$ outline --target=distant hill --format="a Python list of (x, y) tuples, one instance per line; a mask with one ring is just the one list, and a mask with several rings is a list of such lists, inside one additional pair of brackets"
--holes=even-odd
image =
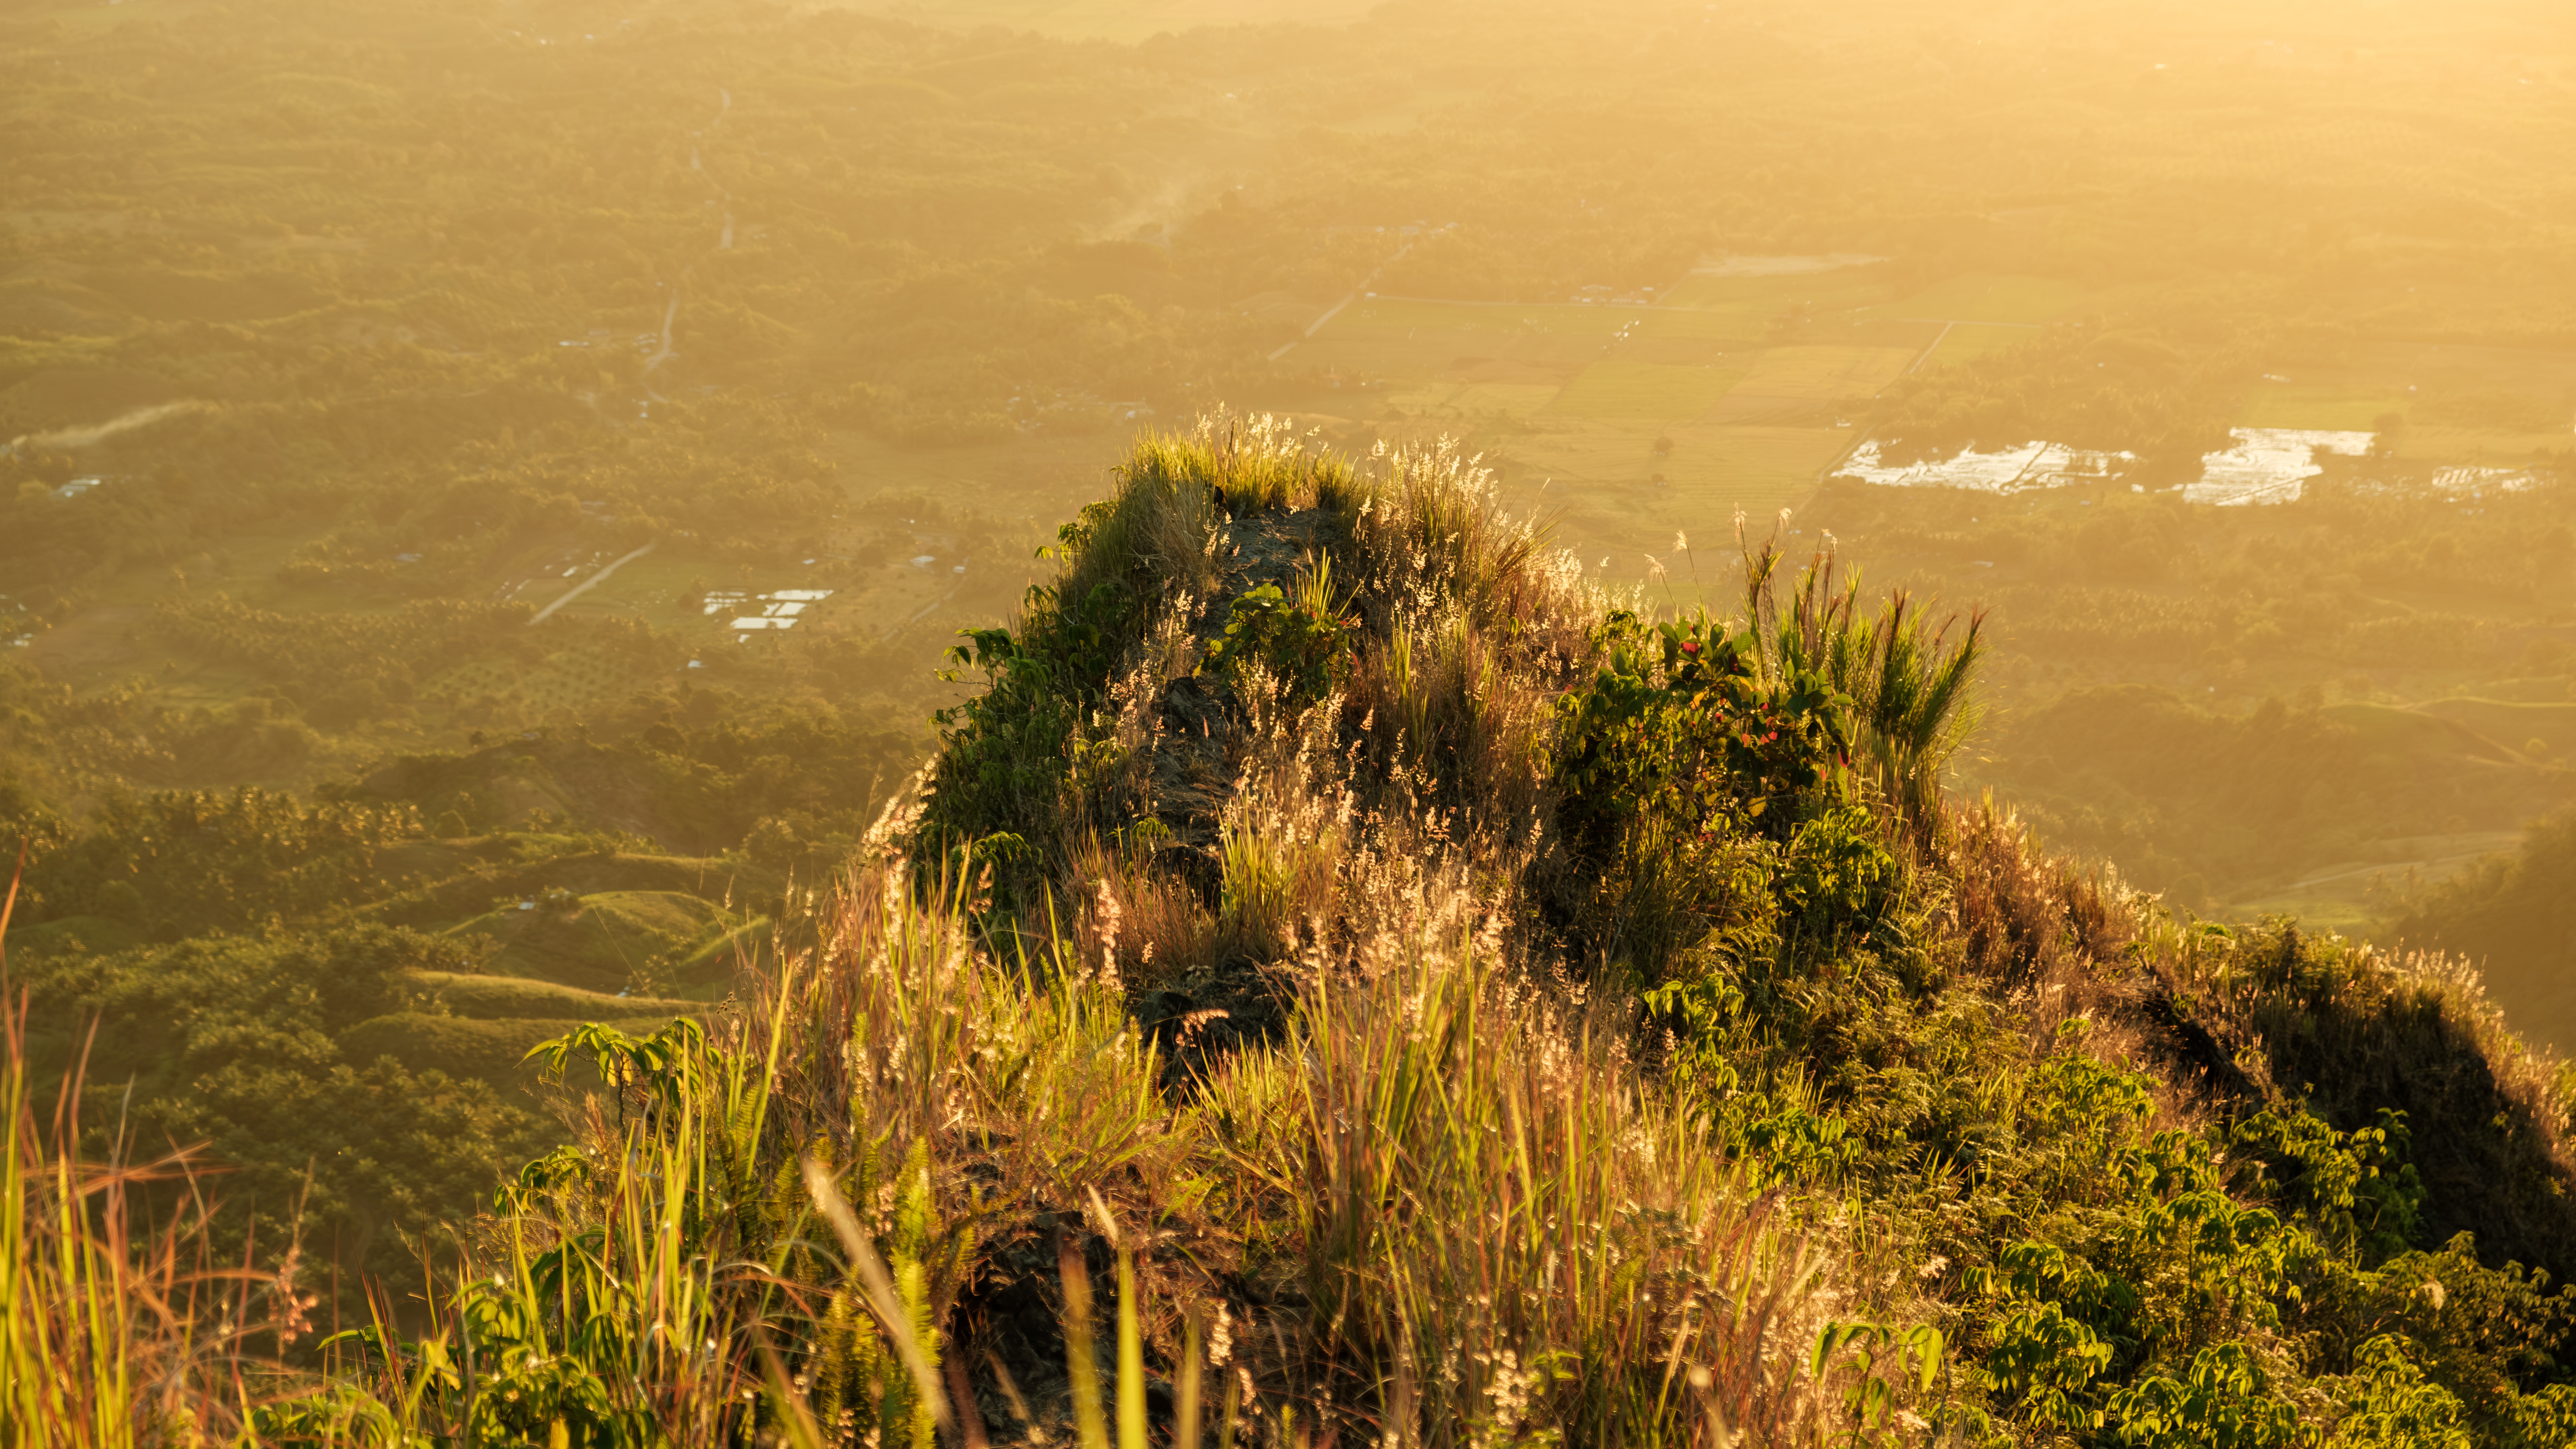
[(2384, 928), (2384, 936), (2409, 947), (2444, 951), (2467, 958), (2483, 970), (2487, 989), (2511, 1022), (2533, 1045), (2565, 1054), (2576, 1053), (2576, 815), (2561, 814), (2531, 828), (2519, 849), (2486, 857), (2458, 875), (2413, 893)]
[[(2008, 719), (1978, 746), (1987, 759), (1974, 773), (2013, 801), (2056, 847), (2118, 862), (2128, 879), (2201, 911), (2231, 915), (2282, 909), (2352, 928), (2377, 913), (2361, 889), (2373, 871), (2394, 874), (2411, 861), (2485, 849), (2496, 837), (2576, 798), (2576, 775), (2559, 763), (2556, 736), (2576, 742), (2576, 706), (2451, 699), (2411, 708), (2363, 702), (2290, 706), (2275, 697), (2242, 714), (2209, 709), (2170, 689), (2135, 684), (2075, 690)], [(2301, 899), (2301, 887), (2326, 880), (2349, 881), (2348, 900)]]

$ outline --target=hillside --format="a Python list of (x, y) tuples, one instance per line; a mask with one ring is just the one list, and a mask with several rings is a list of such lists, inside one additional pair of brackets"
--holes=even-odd
[(1195, 1413), (1227, 1443), (2572, 1444), (2568, 892), (2576, 862), (2576, 267), (2576, 27), (2544, 0), (2381, 5), (1671, 0), (753, 0), (16, 0), (0, 29), (0, 853), (17, 859), (0, 926), (0, 1442), (436, 1445), (1158, 1443)]
[[(250, 20), (195, 1), (42, 3), (0, 14), (0, 122), (16, 142), (0, 197), (0, 767), (72, 818), (115, 789), (311, 789), (405, 754), (457, 753), (534, 730), (608, 732), (630, 699), (688, 680), (904, 732), (953, 699), (927, 673), (953, 634), (1012, 607), (1042, 529), (1092, 497), (1136, 428), (1224, 404), (1291, 415), (1346, 448), (1454, 434), (1601, 579), (1722, 602), (1735, 585), (1667, 544), (1790, 505), (1800, 547), (1832, 530), (1880, 584), (1912, 579), (1991, 604), (1998, 719), (2085, 688), (2146, 683), (2233, 719), (2261, 707), (2569, 698), (2567, 423), (2576, 404), (2576, 313), (2552, 163), (2572, 146), (2567, 27), (2531, 0), (2355, 21), (2312, 5), (2127, 10), (2080, 28), (2024, 6), (1963, 0), (1937, 26), (1892, 3), (1343, 8), (933, 0), (899, 7), (505, 2), (494, 15), (408, 0), (271, 0)], [(2426, 830), (2354, 841), (2349, 820), (2275, 832), (2252, 870), (2191, 801), (2088, 776), (1985, 771), (2068, 848), (2110, 854), (2130, 880), (2245, 918), (2279, 907), (2357, 927), (2366, 868), (2443, 870), (2525, 824), (2468, 756), (2406, 755)], [(2199, 479), (2237, 428), (2362, 433), (2261, 507), (2215, 507)], [(2015, 484), (1959, 462), (2046, 443), (2139, 465)], [(2085, 813), (2153, 818), (2145, 833), (2092, 829)]]
[(2386, 932), (2393, 939), (2417, 948), (2445, 952), (2481, 967), (2490, 993), (2533, 1040), (2560, 1045), (2576, 1041), (2576, 886), (2576, 816), (2561, 815), (2534, 826), (2515, 849), (2487, 855), (2449, 879), (2422, 885), (2396, 900)]
[(526, 1053), (590, 1019), (643, 1030), (711, 1012), (744, 967), (806, 938), (804, 890), (830, 877), (910, 770), (919, 744), (818, 713), (774, 714), (717, 688), (683, 689), (570, 740), (536, 733), (462, 752), (398, 756), (359, 778), (327, 780), (309, 798), (255, 787), (114, 794), (77, 822), (0, 779), (0, 837), (27, 841), (4, 948), (12, 1004), (28, 1012), (11, 1057), (39, 1084), (84, 1074), (88, 1110), (142, 1140), (206, 1144), (228, 1170), (219, 1227), (231, 1250), (290, 1212), (321, 1272), (347, 1275), (333, 1309), (362, 1314), (361, 1274), (400, 1274), (416, 1263), (417, 1236), (478, 1212), (502, 1174), (564, 1140)]
[(2560, 1444), (2576, 1433), (2576, 1388), (2559, 1356), (2576, 1302), (2566, 1103), (2457, 969), (2283, 926), (2206, 925), (2051, 861), (2000, 805), (1956, 802), (1942, 786), (1972, 711), (1981, 624), (1862, 595), (1747, 529), (1741, 613), (1654, 618), (1585, 582), (1454, 453), (1393, 450), (1346, 462), (1258, 422), (1225, 421), (1135, 450), (1110, 497), (1063, 530), (1058, 575), (1009, 627), (978, 631), (958, 653), (984, 688), (946, 718), (939, 757), (824, 909), (814, 947), (760, 966), (707, 1025), (571, 1031), (550, 1060), (599, 1072), (567, 1145), (521, 1171), (430, 1294), (437, 1309), (272, 1370), (285, 1397), (253, 1417), (279, 1443), (388, 1429), (595, 1444), (942, 1437), (1144, 1442), (1148, 1424), (1277, 1445), (1360, 1433), (1410, 1442)]

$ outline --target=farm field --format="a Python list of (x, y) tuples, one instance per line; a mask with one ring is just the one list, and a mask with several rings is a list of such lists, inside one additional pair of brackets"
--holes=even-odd
[(2244, 426), (2374, 430), (2393, 417), (2399, 425), (2386, 450), (2399, 459), (2433, 462), (2496, 460), (2567, 449), (2576, 439), (2576, 352), (2366, 341), (2331, 357), (2285, 359), (2249, 391), (2242, 414)]
[(1862, 265), (1783, 274), (1723, 275), (1695, 270), (1662, 292), (1659, 303), (1725, 318), (1754, 320), (1742, 335), (1762, 336), (1761, 321), (1802, 308), (1817, 314), (1863, 308), (1886, 302), (1896, 291), (1890, 269), (1880, 265)]
[(1972, 323), (1947, 324), (1937, 333), (1928, 353), (1920, 361), (1919, 366), (1945, 366), (1968, 362), (1988, 353), (2031, 341), (2039, 335), (2041, 329), (2035, 325), (2011, 323)]
[(838, 0), (839, 8), (949, 28), (972, 30), (995, 26), (1069, 39), (1141, 40), (1160, 32), (1177, 32), (1200, 26), (1223, 26), (1293, 22), (1322, 25), (1352, 22), (1364, 16), (1370, 7), (1355, 0), (1319, 0), (1315, 3), (1290, 3), (1286, 0), (1147, 0), (1138, 4), (1117, 0), (909, 0)]
[(1936, 324), (1805, 310), (1829, 303), (1846, 309), (1888, 297), (1884, 267), (1686, 277), (1653, 306), (1465, 304), (1382, 297), (1354, 302), (1282, 363), (1345, 384), (1335, 401), (1301, 393), (1296, 409), (1370, 410), (1408, 430), (1459, 434), (1498, 468), (1509, 500), (1552, 517), (1556, 537), (1608, 579), (1643, 579), (1679, 530), (1714, 540), (1729, 529), (1737, 507), (1762, 516), (1803, 501), (1824, 469), (1859, 440), (1872, 395), (1902, 375), (1941, 330)]
[(1621, 360), (1594, 362), (1564, 387), (1549, 404), (1549, 411), (1571, 417), (1669, 421), (1693, 418), (1707, 411), (1745, 379), (1751, 369), (1746, 365), (1685, 365)]
[(1864, 416), (1870, 398), (1905, 372), (1915, 353), (1902, 348), (1800, 345), (1777, 346), (1757, 354), (1746, 372), (1709, 416), (1712, 422), (1834, 422), (1822, 414), (1837, 402)]
[(2250, 918), (2293, 916), (2307, 929), (2365, 936), (2389, 914), (2397, 889), (2423, 887), (2456, 874), (2494, 852), (2512, 849), (2521, 838), (2517, 831), (2477, 831), (2383, 842), (2386, 851), (2399, 858), (2329, 862), (2316, 869), (2310, 876), (2283, 889), (2227, 902), (2227, 914)]
[(2038, 325), (2068, 317), (2099, 298), (2097, 291), (2075, 283), (2042, 277), (1964, 273), (1888, 300), (1859, 307), (1863, 315), (1919, 320)]

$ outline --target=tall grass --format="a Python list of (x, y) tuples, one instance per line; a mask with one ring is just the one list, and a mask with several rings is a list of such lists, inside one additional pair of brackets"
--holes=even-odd
[(1937, 826), (1942, 772), (1978, 722), (1971, 684), (1984, 651), (1983, 613), (1933, 622), (1903, 590), (1892, 594), (1873, 616), (1862, 609), (1857, 575), (1837, 581), (1833, 555), (1820, 553), (1785, 592), (1778, 583), (1785, 556), (1774, 538), (1746, 552), (1745, 615), (1767, 683), (1776, 683), (1814, 672), (1852, 700), (1860, 752), (1881, 793), (1904, 818), (1921, 826)]
[[(300, 1256), (290, 1248), (280, 1268), (266, 1273), (217, 1261), (203, 1164), (189, 1151), (139, 1157), (117, 1132), (103, 1160), (83, 1154), (82, 1080), (76, 1070), (60, 1087), (48, 1121), (43, 1119), (26, 1069), (26, 1004), (7, 999), (5, 944), (0, 944), (0, 1189), (0, 1445), (90, 1447), (221, 1442), (239, 1433), (255, 1401), (279, 1389), (281, 1376), (251, 1350), (288, 1344), (311, 1329), (304, 1316), (315, 1300), (296, 1283)], [(0, 908), (0, 943), (14, 911), (18, 881), (15, 875)]]
[(24, 1009), (12, 1009), (1, 1027), (9, 1060), (0, 1069), (0, 1362), (0, 1445), (98, 1446), (223, 1441), (239, 1430), (254, 1400), (277, 1389), (276, 1377), (252, 1357), (254, 1342), (296, 1337), (312, 1299), (297, 1290), (293, 1255), (281, 1272), (267, 1274), (217, 1263), (199, 1162), (185, 1152), (147, 1160), (83, 1160), (77, 1111), (79, 1081), (70, 1081), (51, 1124), (41, 1124), (24, 1070)]
[(1055, 595), (1079, 601), (1104, 582), (1146, 594), (1179, 593), (1205, 598), (1213, 593), (1224, 564), (1213, 539), (1235, 515), (1318, 507), (1346, 511), (1363, 496), (1363, 485), (1348, 462), (1317, 449), (1284, 418), (1220, 413), (1203, 418), (1191, 434), (1141, 439), (1115, 473), (1115, 492), (1105, 506), (1096, 504)]
[[(1195, 1093), (1164, 1093), (1155, 1049), (1071, 938), (1050, 942), (1045, 960), (1001, 959), (970, 928), (972, 891), (918, 896), (905, 862), (882, 862), (842, 884), (825, 949), (762, 983), (720, 1029), (633, 1040), (595, 1029), (558, 1044), (560, 1058), (592, 1057), (611, 1093), (589, 1105), (579, 1145), (525, 1172), (460, 1246), (432, 1324), (408, 1339), (383, 1324), (338, 1345), (339, 1389), (264, 1415), (274, 1437), (360, 1443), (370, 1426), (468, 1444), (914, 1443), (985, 1430), (982, 1404), (1011, 1400), (1044, 1432), (1141, 1449), (1214, 1398), (1221, 1435), (1284, 1446), (1308, 1432), (1433, 1445), (1504, 1442), (1543, 1432), (1581, 1443), (1820, 1442), (1851, 1369), (1808, 1362), (1827, 1315), (1833, 1257), (1782, 1203), (1745, 1194), (1713, 1143), (1627, 1063), (1597, 1021), (1551, 1009), (1507, 964), (1502, 928), (1477, 916), (1470, 873), (1455, 859), (1400, 887), (1430, 911), (1359, 950), (1370, 971), (1312, 978), (1289, 1039), (1226, 1057)], [(990, 1372), (995, 1341), (969, 1304), (992, 1265), (1052, 1239), (1064, 1373)], [(1309, 1307), (1283, 1311), (1240, 1292), (1284, 1249)], [(1081, 1245), (1088, 1236), (1118, 1265), (1106, 1353)], [(1148, 1377), (1174, 1384), (1170, 1409), (1148, 1413)]]
[(1515, 1442), (1540, 1431), (1582, 1444), (1802, 1442), (1821, 1429), (1800, 1359), (1823, 1325), (1822, 1254), (1778, 1200), (1748, 1193), (1693, 1120), (1645, 1082), (1618, 1049), (1625, 1023), (1554, 1009), (1463, 941), (1426, 940), (1376, 979), (1319, 990), (1299, 1040), (1314, 1069), (1305, 1077), (1298, 1195), (1307, 1238), (1312, 1330), (1320, 1346), (1369, 1366), (1392, 1441), (1437, 1446)]
[(1512, 519), (1498, 506), (1493, 475), (1453, 439), (1443, 438), (1425, 447), (1377, 449), (1364, 479), (1354, 531), (1366, 584), (1362, 597), (1376, 628), (1384, 629), (1386, 615), (1400, 609), (1423, 609), (1445, 601), (1464, 609), (1479, 628), (1512, 627), (1537, 632), (1549, 645), (1571, 642), (1553, 636), (1570, 625), (1578, 637), (1592, 615), (1578, 565), (1546, 547), (1544, 530), (1535, 519)]
[(1030, 1232), (1029, 1203), (1073, 1199), (1130, 1176), (1166, 1180), (1178, 1142), (1155, 1086), (1154, 1048), (1130, 1030), (1118, 999), (1066, 958), (1039, 974), (972, 948), (960, 890), (918, 898), (905, 862), (875, 865), (836, 892), (825, 946), (753, 985), (739, 1012), (705, 1035), (685, 1025), (641, 1041), (593, 1027), (554, 1045), (555, 1061), (591, 1057), (613, 1095), (588, 1105), (577, 1144), (521, 1174), (445, 1276), (444, 1309), (427, 1335), (405, 1342), (379, 1329), (350, 1343), (372, 1397), (417, 1433), (607, 1444), (718, 1444), (774, 1432), (796, 1442), (926, 1443), (953, 1412), (941, 1365), (960, 1297), (993, 1243)]

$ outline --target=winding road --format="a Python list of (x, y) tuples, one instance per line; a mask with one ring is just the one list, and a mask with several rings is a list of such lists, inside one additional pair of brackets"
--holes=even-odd
[[(668, 402), (652, 385), (652, 374), (674, 355), (673, 334), (683, 289), (694, 272), (693, 262), (684, 268), (672, 287), (661, 328), (658, 350), (647, 359), (639, 383), (653, 402)], [(725, 207), (715, 252), (732, 249), (736, 219), (730, 209), (731, 194), (704, 168), (701, 149), (693, 145), (690, 156), (690, 169), (699, 174), (716, 193), (716, 200)], [(694, 133), (701, 138), (717, 129), (730, 111), (731, 98), (729, 89), (719, 87), (720, 108), (717, 115), (702, 132)]]

